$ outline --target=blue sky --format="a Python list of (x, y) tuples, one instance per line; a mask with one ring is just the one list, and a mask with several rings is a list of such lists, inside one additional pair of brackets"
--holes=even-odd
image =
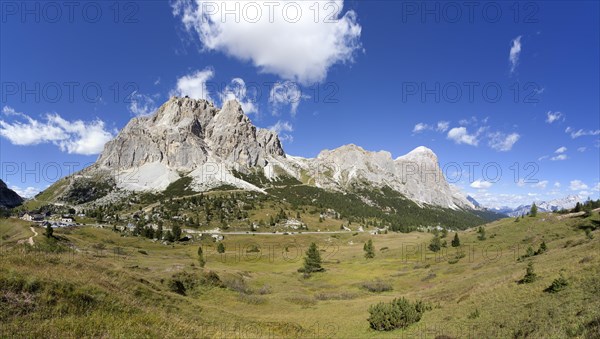
[(313, 157), (321, 151), (353, 142), (369, 150), (389, 150), (395, 158), (422, 144), (436, 152), (449, 180), (488, 206), (513, 205), (563, 197), (569, 194), (598, 198), (600, 165), (600, 66), (600, 27), (598, 2), (485, 2), (473, 7), (454, 2), (337, 1), (331, 2), (302, 1), (273, 7), (272, 18), (267, 8), (261, 6), (261, 17), (249, 3), (240, 3), (238, 13), (222, 17), (221, 2), (93, 2), (72, 7), (66, 3), (2, 3), (0, 23), (0, 75), (1, 81), (0, 146), (1, 178), (20, 193), (30, 196), (60, 178), (95, 161), (104, 144), (133, 117), (150, 113), (173, 94), (209, 98), (218, 105), (231, 96), (239, 99), (256, 126), (278, 130), (288, 154)]

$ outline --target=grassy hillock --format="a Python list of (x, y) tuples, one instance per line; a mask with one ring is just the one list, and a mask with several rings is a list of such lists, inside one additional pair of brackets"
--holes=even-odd
[[(140, 237), (125, 236), (112, 230), (87, 227), (76, 229), (55, 229), (55, 239), (47, 239), (39, 228), (34, 247), (25, 244), (17, 245), (18, 239), (31, 236), (28, 223), (1, 219), (0, 230), (12, 244), (4, 247), (0, 264), (0, 317), (4, 337), (89, 337), (373, 337), (432, 337), (597, 338), (600, 330), (600, 216), (595, 211), (589, 216), (573, 216), (542, 213), (535, 217), (501, 219), (484, 226), (485, 238), (478, 229), (459, 230), (460, 247), (449, 246), (456, 233), (451, 232), (440, 240), (448, 245), (433, 253), (428, 246), (435, 235), (426, 232), (390, 233), (375, 236), (363, 233), (272, 235), (265, 234), (225, 236), (223, 254), (210, 239), (165, 245)], [(402, 329), (377, 332), (369, 323), (369, 308), (383, 312), (389, 303), (403, 298), (422, 311)], [(318, 245), (325, 271), (314, 273), (308, 278), (297, 272), (303, 264), (303, 253), (313, 241)], [(371, 238), (376, 257), (366, 260), (362, 246)], [(521, 283), (531, 261), (536, 278), (530, 283)], [(207, 265), (200, 268), (197, 251), (201, 244)], [(561, 276), (567, 284), (555, 283)], [(538, 251), (544, 242), (546, 251)], [(561, 287), (551, 293), (551, 286)], [(63, 251), (51, 251), (58, 246)]]

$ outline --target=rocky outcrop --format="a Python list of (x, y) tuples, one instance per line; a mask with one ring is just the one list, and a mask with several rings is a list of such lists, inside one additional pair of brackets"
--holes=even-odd
[(0, 179), (0, 208), (12, 208), (21, 205), (24, 199), (15, 192), (7, 187), (7, 185)]
[(473, 204), (469, 201), (453, 187), (448, 184), (439, 166), (437, 157), (434, 152), (425, 147), (418, 147), (404, 156), (393, 159), (390, 153), (385, 151), (369, 152), (356, 145), (346, 145), (333, 150), (324, 150), (315, 159), (291, 158), (297, 165), (309, 173), (317, 186), (344, 191), (353, 185), (367, 184), (377, 187), (387, 186), (419, 204), (435, 205), (450, 208), (474, 208)]
[(277, 135), (269, 131), (257, 129), (243, 112), (237, 101), (228, 101), (220, 110), (206, 101), (173, 97), (152, 116), (132, 119), (116, 138), (106, 144), (97, 164), (100, 168), (117, 169), (122, 170), (142, 166), (149, 163), (160, 163), (176, 171), (188, 172), (200, 167), (209, 161), (221, 163), (236, 164), (247, 167), (266, 166), (268, 156), (285, 156)]

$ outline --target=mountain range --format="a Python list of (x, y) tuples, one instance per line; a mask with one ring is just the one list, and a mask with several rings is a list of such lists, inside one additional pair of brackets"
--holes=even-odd
[[(549, 212), (558, 211), (564, 209), (573, 209), (578, 202), (582, 203), (583, 202), (578, 195), (569, 195), (565, 197), (548, 201), (536, 201), (534, 202), (540, 212)], [(521, 205), (517, 207), (513, 208), (509, 207), (500, 207), (489, 209), (499, 213), (504, 214), (513, 217), (524, 215), (530, 212), (532, 204), (527, 205)]]
[[(236, 100), (227, 101), (221, 109), (206, 100), (198, 100), (185, 97), (172, 97), (152, 115), (134, 118), (109, 142), (93, 165), (56, 183), (39, 196), (47, 201), (59, 201), (74, 204), (113, 202), (126, 194), (159, 194), (177, 189), (180, 195), (213, 190), (244, 190), (269, 194), (273, 188), (288, 187), (297, 191), (308, 188), (339, 194), (336, 199), (351, 193), (363, 206), (378, 207), (387, 213), (404, 208), (407, 214), (410, 210), (409, 202), (422, 209), (435, 209), (438, 222), (445, 223), (445, 215), (465, 213), (480, 219), (482, 210), (473, 199), (469, 199), (445, 180), (434, 151), (422, 146), (394, 159), (388, 151), (371, 152), (352, 144), (329, 150), (323, 150), (314, 159), (287, 155), (275, 131), (255, 127)], [(453, 223), (460, 223), (455, 217)]]
[(190, 189), (194, 191), (204, 191), (223, 185), (229, 185), (248, 190), (263, 191), (262, 187), (241, 178), (236, 173), (259, 175), (272, 181), (292, 177), (305, 184), (336, 191), (343, 191), (355, 184), (366, 184), (378, 188), (387, 186), (420, 205), (431, 205), (454, 209), (465, 208), (474, 209), (474, 205), (455, 188), (447, 183), (438, 164), (438, 158), (431, 149), (420, 146), (403, 156), (394, 159), (387, 151), (369, 152), (356, 145), (346, 145), (333, 150), (324, 150), (314, 159), (286, 155), (276, 132), (255, 127), (244, 113), (239, 103), (234, 100), (226, 102), (221, 109), (204, 100), (173, 97), (162, 105), (153, 116), (133, 118), (114, 139), (106, 144), (104, 150), (95, 164), (80, 174), (87, 175), (110, 175), (118, 188), (134, 191), (162, 191), (174, 182), (185, 177), (191, 178)]

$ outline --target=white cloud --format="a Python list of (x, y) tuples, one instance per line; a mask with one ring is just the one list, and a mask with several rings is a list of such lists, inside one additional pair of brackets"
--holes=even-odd
[(447, 121), (439, 121), (437, 124), (436, 131), (440, 132), (444, 132), (448, 130), (449, 126), (449, 122)]
[(128, 108), (130, 112), (136, 116), (147, 116), (155, 112), (157, 109), (156, 103), (152, 97), (139, 93), (136, 91), (131, 94), (130, 99), (131, 101)]
[(415, 125), (412, 132), (415, 134), (421, 133), (422, 132), (428, 129), (430, 129), (430, 126), (426, 124), (423, 123), (419, 123)]
[[(45, 143), (51, 143), (57, 146), (63, 151), (73, 154), (91, 155), (100, 153), (105, 143), (112, 139), (113, 134), (105, 129), (105, 123), (98, 119), (89, 122), (85, 122), (81, 120), (69, 121), (64, 119), (57, 114), (47, 114), (43, 122), (32, 118), (22, 113), (16, 114), (26, 121), (16, 121), (8, 122), (0, 119), (0, 135), (6, 138), (14, 145), (35, 145)], [(8, 107), (4, 107), (3, 111), (9, 111), (13, 109)]]
[(521, 37), (523, 36), (519, 36), (512, 40), (512, 44), (509, 55), (509, 59), (511, 67), (511, 72), (512, 74), (515, 70), (519, 60), (519, 56), (521, 52)]
[(270, 130), (278, 134), (281, 140), (284, 141), (289, 141), (289, 142), (293, 141), (293, 136), (288, 133), (293, 132), (293, 127), (289, 122), (285, 121), (277, 121), (277, 123), (267, 128)]
[(476, 180), (470, 184), (470, 187), (478, 189), (486, 189), (492, 186), (493, 184), (487, 181), (483, 181), (478, 179), (479, 180)]
[(256, 91), (249, 92), (247, 88), (244, 80), (240, 78), (234, 78), (224, 89), (219, 95), (222, 103), (223, 103), (229, 100), (237, 100), (240, 104), (243, 110), (246, 114), (258, 113), (258, 108), (256, 104)]
[(551, 161), (562, 161), (568, 159), (567, 155), (565, 154), (560, 154), (550, 158)]
[(546, 188), (548, 183), (550, 183), (546, 180), (542, 180), (544, 181), (540, 181), (537, 183), (532, 185), (531, 187), (535, 188), (544, 189)]
[(563, 120), (564, 122), (564, 115), (560, 112), (555, 112), (549, 111), (545, 114), (547, 114), (546, 122), (550, 124), (554, 122), (559, 120)]
[(473, 146), (477, 146), (479, 141), (476, 134), (474, 135), (468, 134), (466, 127), (455, 127), (450, 130), (447, 135), (447, 138), (453, 141), (458, 144), (465, 144)]
[(281, 82), (278, 82), (274, 84), (270, 92), (269, 98), (269, 102), (272, 106), (274, 115), (279, 115), (279, 110), (283, 107), (289, 105), (290, 107), (290, 115), (295, 116), (301, 100), (309, 98), (309, 96), (303, 95), (300, 86), (296, 83), (292, 81), (285, 81)]
[(40, 190), (34, 187), (27, 187), (23, 189), (17, 186), (12, 186), (9, 188), (14, 191), (20, 196), (24, 198), (31, 198), (38, 194)]
[(557, 154), (563, 153), (567, 151), (567, 148), (564, 146), (561, 147), (556, 150), (555, 151), (556, 155)]
[(214, 72), (210, 67), (203, 70), (198, 70), (192, 73), (177, 79), (177, 84), (175, 89), (171, 91), (170, 95), (183, 97), (184, 96), (188, 96), (195, 99), (204, 99), (213, 102), (207, 87), (206, 83), (214, 76)]
[(570, 183), (570, 184), (569, 188), (574, 191), (588, 189), (588, 187), (586, 184), (579, 180), (572, 180)]
[(520, 136), (518, 133), (512, 133), (507, 135), (503, 133), (499, 132), (491, 133), (489, 135), (490, 138), (489, 143), (490, 147), (498, 151), (510, 151), (515, 143), (519, 140)]
[(518, 187), (524, 187), (526, 183), (525, 184), (525, 180), (521, 178), (521, 179), (518, 180), (516, 184), (517, 184)]
[(600, 182), (599, 182), (591, 189), (595, 191), (600, 191)]
[(570, 133), (572, 139), (573, 138), (574, 139), (583, 136), (593, 136), (600, 135), (600, 130), (586, 130), (580, 129), (576, 131), (574, 131), (571, 127), (567, 127), (565, 130), (566, 133)]
[(177, 0), (172, 5), (174, 16), (179, 18), (188, 32), (197, 34), (204, 50), (221, 52), (243, 61), (249, 61), (262, 72), (278, 75), (284, 79), (297, 81), (307, 84), (324, 80), (330, 67), (336, 64), (353, 62), (355, 52), (362, 49), (360, 41), (361, 27), (357, 22), (357, 15), (352, 9), (343, 14), (343, 0), (328, 1), (326, 11), (322, 2), (318, 2), (320, 9), (317, 17), (313, 2), (306, 1), (294, 2), (272, 1), (248, 1), (212, 2), (197, 0)]
[(555, 182), (554, 185), (554, 187), (558, 188), (562, 187), (561, 186), (560, 182)]
[(585, 147), (580, 147), (576, 149), (578, 150), (576, 151), (581, 152), (585, 152), (587, 148)]

